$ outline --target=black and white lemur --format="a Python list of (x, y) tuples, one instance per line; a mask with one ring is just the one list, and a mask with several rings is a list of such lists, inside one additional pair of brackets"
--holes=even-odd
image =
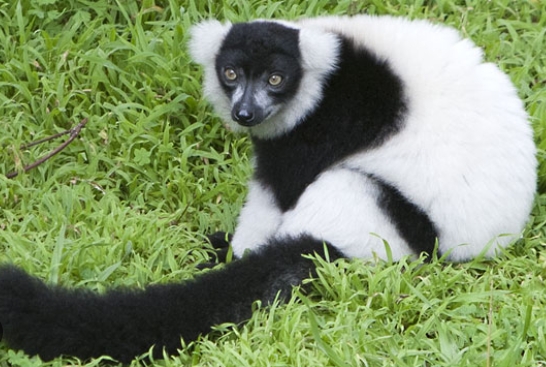
[(250, 317), (254, 300), (267, 304), (279, 294), (289, 296), (291, 287), (314, 274), (314, 262), (303, 254), (324, 255), (327, 248), (329, 258), (393, 258), (432, 252), (435, 247), (451, 261), (465, 261), (479, 255), (490, 256), (519, 237), (532, 207), (536, 182), (536, 163), (532, 132), (522, 103), (508, 77), (492, 64), (483, 62), (481, 50), (453, 30), (424, 21), (412, 21), (390, 17), (355, 16), (314, 18), (292, 22), (262, 20), (238, 24), (207, 21), (192, 27), (190, 51), (195, 61), (204, 67), (204, 91), (217, 113), (237, 131), (249, 132), (254, 146), (254, 172), (231, 244), (237, 261), (183, 283), (151, 286), (143, 290), (115, 290), (99, 295), (88, 291), (49, 286), (8, 264), (0, 267), (0, 319), (8, 346), (49, 359), (65, 354), (84, 358), (109, 355), (125, 363), (154, 346), (156, 355), (175, 352), (182, 339), (190, 341), (222, 322), (240, 322)]

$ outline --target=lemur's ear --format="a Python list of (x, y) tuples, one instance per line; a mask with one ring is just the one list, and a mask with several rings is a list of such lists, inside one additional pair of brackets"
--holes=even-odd
[(213, 63), (224, 39), (231, 27), (231, 23), (222, 23), (216, 20), (207, 20), (192, 26), (190, 30), (191, 38), (189, 44), (189, 51), (194, 61), (202, 65), (209, 65)]
[(322, 72), (327, 72), (333, 70), (337, 66), (340, 44), (339, 46), (340, 41), (334, 34), (315, 28), (307, 28), (305, 27), (300, 29), (300, 38), (299, 43), (304, 69)]

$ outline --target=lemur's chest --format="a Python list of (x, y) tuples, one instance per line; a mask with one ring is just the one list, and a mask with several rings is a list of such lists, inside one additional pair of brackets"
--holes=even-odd
[(255, 176), (262, 184), (267, 186), (273, 193), (281, 210), (286, 211), (294, 206), (309, 184), (313, 182), (319, 174), (338, 159), (339, 154), (328, 142), (323, 139), (316, 141), (291, 136), (285, 138), (263, 141), (255, 141), (254, 145), (256, 160)]
[[(353, 154), (361, 153), (371, 146), (380, 133), (366, 128), (364, 120), (352, 116), (333, 120), (316, 119), (316, 121), (306, 121), (305, 125), (300, 126), (286, 136), (269, 140), (254, 139), (254, 150), (256, 158), (255, 178), (272, 191), (281, 210), (286, 211), (294, 207), (300, 197), (306, 189), (320, 174)], [(328, 132), (324, 125), (327, 124), (338, 125), (333, 131)]]

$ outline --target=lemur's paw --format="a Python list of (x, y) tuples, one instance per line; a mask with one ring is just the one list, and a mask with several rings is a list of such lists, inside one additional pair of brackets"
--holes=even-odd
[(229, 251), (230, 243), (232, 239), (232, 235), (225, 232), (218, 232), (214, 233), (207, 236), (208, 241), (214, 249), (211, 257), (211, 261), (197, 265), (197, 269), (205, 269), (212, 268), (220, 263), (226, 263)]
[(214, 233), (207, 236), (207, 238), (209, 242), (213, 247), (213, 248), (218, 250), (228, 248), (233, 237), (232, 235), (225, 232), (220, 231)]

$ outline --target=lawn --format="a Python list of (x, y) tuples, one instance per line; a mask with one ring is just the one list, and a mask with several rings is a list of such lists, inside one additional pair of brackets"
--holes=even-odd
[[(51, 283), (100, 291), (114, 287), (142, 287), (148, 284), (180, 281), (200, 274), (197, 265), (210, 260), (204, 235), (219, 230), (232, 231), (245, 196), (245, 183), (251, 172), (249, 138), (229, 133), (201, 96), (201, 69), (191, 62), (186, 47), (190, 25), (209, 17), (239, 21), (257, 18), (291, 18), (329, 14), (386, 14), (420, 18), (451, 25), (485, 49), (486, 58), (498, 64), (512, 79), (526, 105), (535, 130), (540, 162), (539, 195), (523, 239), (492, 260), (479, 259), (467, 264), (453, 264), (438, 260), (428, 263), (404, 260), (397, 263), (348, 261), (320, 265), (310, 293), (296, 291), (290, 303), (258, 310), (245, 326), (220, 325), (216, 332), (180, 349), (180, 354), (152, 364), (167, 366), (546, 366), (546, 176), (546, 3), (541, 0), (412, 0), (306, 0), (162, 0), (26, 0), (14, 1), (0, 0), (0, 262), (11, 262)], [(0, 366), (97, 366), (104, 361), (79, 361), (67, 358), (45, 363), (10, 349), (0, 342)], [(68, 130), (86, 119), (87, 123), (71, 143), (57, 155), (24, 174), (23, 167), (49, 154), (67, 139), (66, 135), (28, 148), (24, 144)], [(18, 175), (12, 179), (5, 176), (14, 170)]]

